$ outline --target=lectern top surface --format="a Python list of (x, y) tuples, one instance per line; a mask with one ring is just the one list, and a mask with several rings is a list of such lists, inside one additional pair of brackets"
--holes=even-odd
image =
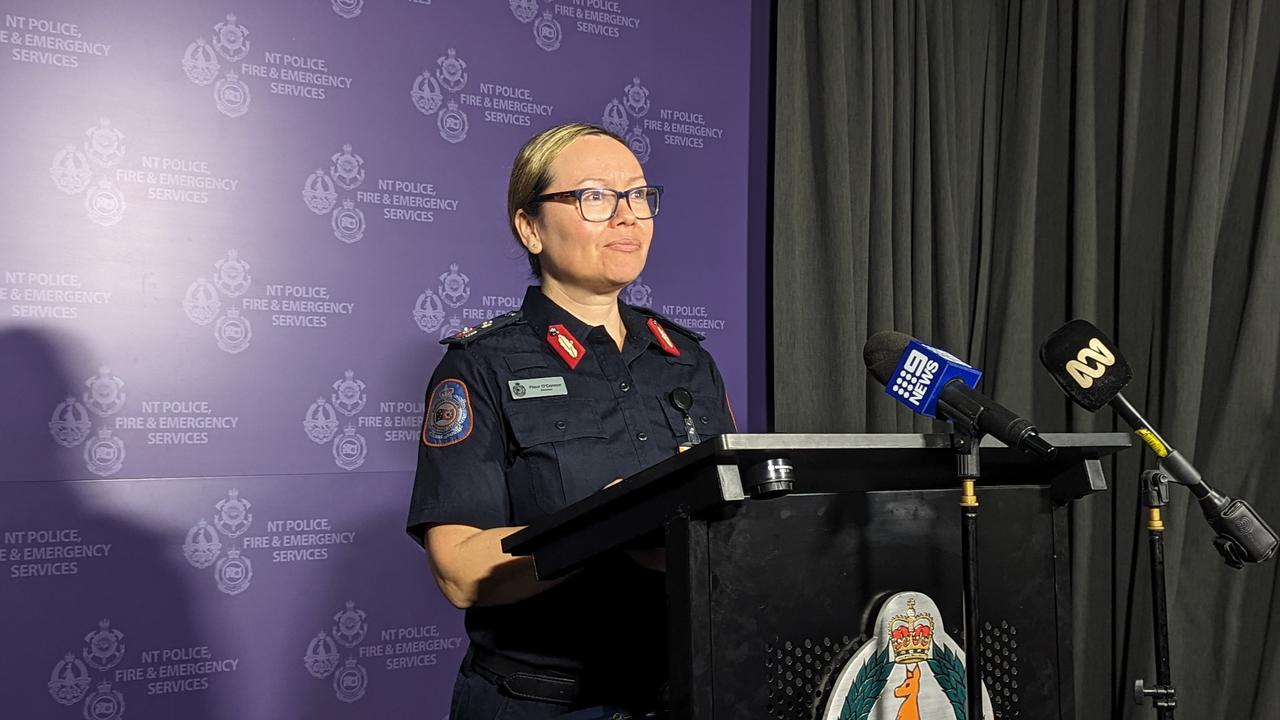
[[(655, 528), (663, 517), (716, 503), (744, 499), (743, 491), (754, 469), (769, 461), (782, 460), (794, 469), (795, 492), (849, 492), (906, 491), (954, 488), (956, 463), (951, 434), (728, 434), (709, 438), (699, 445), (648, 468), (607, 489), (541, 519), (503, 541), (506, 551), (528, 551), (544, 538), (565, 532), (572, 526), (615, 522), (631, 510), (643, 510)], [(1042, 434), (1042, 438), (1060, 450), (1053, 461), (1043, 461), (988, 438), (980, 444), (981, 474), (979, 486), (1046, 486), (1059, 502), (1106, 488), (1097, 460), (1133, 445), (1125, 433), (1073, 434)]]

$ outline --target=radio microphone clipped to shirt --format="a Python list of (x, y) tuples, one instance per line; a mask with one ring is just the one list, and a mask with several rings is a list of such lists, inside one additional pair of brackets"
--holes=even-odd
[(1276, 534), (1247, 502), (1222, 495), (1205, 484), (1196, 468), (1178, 451), (1169, 445), (1120, 392), (1133, 378), (1132, 369), (1111, 340), (1095, 326), (1083, 319), (1075, 319), (1055, 330), (1040, 347), (1041, 361), (1065, 394), (1074, 402), (1093, 413), (1105, 405), (1110, 405), (1159, 459), (1161, 469), (1175, 482), (1187, 486), (1197, 498), (1206, 519), (1220, 538), (1216, 545), (1228, 564), (1238, 568), (1244, 562), (1261, 562), (1272, 556), (1280, 544)]
[(864, 346), (864, 361), (871, 375), (885, 387), (887, 394), (916, 413), (953, 422), (974, 436), (988, 434), (1009, 446), (1046, 459), (1054, 458), (1057, 449), (1040, 437), (1033, 424), (973, 389), (983, 373), (949, 353), (898, 332), (882, 331), (871, 336)]

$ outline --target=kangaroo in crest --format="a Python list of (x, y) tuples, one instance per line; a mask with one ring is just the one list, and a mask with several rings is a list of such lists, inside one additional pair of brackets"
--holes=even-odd
[(920, 671), (918, 665), (908, 668), (906, 677), (902, 684), (896, 687), (893, 692), (895, 698), (905, 698), (897, 713), (896, 720), (920, 720), (918, 698), (919, 691)]

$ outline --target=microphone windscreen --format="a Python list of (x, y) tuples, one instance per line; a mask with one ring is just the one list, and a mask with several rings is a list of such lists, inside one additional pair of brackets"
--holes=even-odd
[(1043, 343), (1040, 349), (1041, 361), (1064, 393), (1076, 403), (1092, 412), (1096, 411), (1114, 399), (1133, 378), (1132, 369), (1111, 340), (1095, 326), (1081, 318), (1069, 322), (1053, 332)]
[(870, 336), (864, 345), (863, 352), (864, 362), (870, 374), (882, 385), (887, 385), (890, 378), (897, 366), (903, 353), (911, 338), (907, 335), (896, 331), (881, 331)]
[(864, 360), (871, 375), (884, 386), (887, 394), (914, 412), (935, 418), (938, 399), (943, 388), (953, 380), (960, 379), (967, 387), (974, 388), (983, 373), (948, 352), (925, 344), (919, 340), (898, 332), (884, 331), (872, 335), (864, 346)]

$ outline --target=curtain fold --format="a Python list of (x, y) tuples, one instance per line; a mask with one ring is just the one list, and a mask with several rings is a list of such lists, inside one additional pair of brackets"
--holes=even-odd
[[(1280, 158), (1280, 3), (1261, 0), (975, 2), (778, 0), (773, 254), (775, 430), (786, 432), (922, 432), (933, 427), (887, 400), (862, 367), (861, 345), (875, 331), (895, 328), (963, 355), (985, 370), (983, 391), (1035, 419), (1044, 431), (1106, 431), (1121, 428), (1108, 410), (1092, 415), (1068, 403), (1038, 363), (1039, 341), (1068, 318), (1086, 317), (1112, 335), (1136, 371), (1126, 395), (1219, 491), (1248, 499), (1274, 525), (1280, 525)], [(1173, 488), (1166, 538), (1173, 663), (1181, 717), (1280, 717), (1280, 561), (1233, 572), (1216, 557), (1210, 531), (1185, 489)], [(1129, 697), (1134, 678), (1154, 679), (1145, 532), (1138, 521), (1137, 477), (1153, 460), (1136, 449), (1122, 454), (1107, 468), (1111, 490), (1072, 507), (1075, 661), (1078, 717), (1148, 717)]]

